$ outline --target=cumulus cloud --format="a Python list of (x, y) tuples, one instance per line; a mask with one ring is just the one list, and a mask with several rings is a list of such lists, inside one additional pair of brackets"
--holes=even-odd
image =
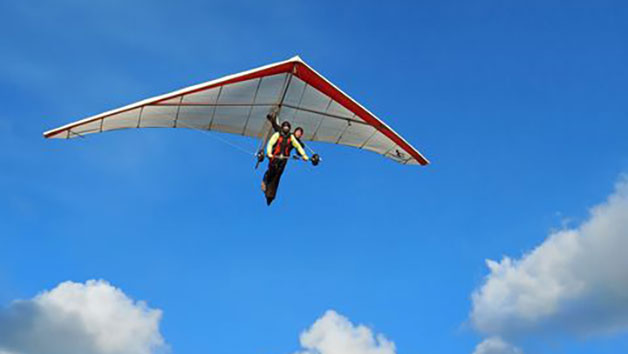
[(628, 330), (628, 217), (628, 181), (624, 178), (605, 202), (593, 208), (587, 220), (577, 227), (553, 232), (540, 246), (518, 259), (504, 258), (499, 262), (488, 260), (487, 264), (490, 271), (483, 285), (472, 294), (471, 322), (476, 329), (486, 334), (505, 338), (538, 333), (554, 333), (586, 335)]
[(140, 354), (165, 353), (167, 349), (159, 330), (159, 323), (162, 315), (160, 310), (151, 309), (143, 302), (135, 302), (118, 289), (103, 281), (90, 280), (85, 283), (63, 282), (52, 290), (44, 292), (29, 300), (17, 300), (4, 309), (0, 309), (0, 354)]
[(523, 354), (522, 350), (504, 341), (498, 337), (492, 337), (485, 340), (476, 346), (475, 350), (472, 354)]
[(295, 354), (396, 354), (395, 344), (387, 339), (381, 334), (376, 335), (367, 327), (363, 325), (354, 325), (345, 317), (331, 310), (329, 310), (308, 329), (301, 334), (300, 341), (303, 350)]

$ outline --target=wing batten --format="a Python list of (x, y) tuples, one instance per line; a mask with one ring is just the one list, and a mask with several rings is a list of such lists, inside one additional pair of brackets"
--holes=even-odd
[(178, 103), (173, 128), (176, 128), (178, 122), (181, 105), (183, 99), (183, 95), (181, 95), (181, 96)]
[[(214, 107), (212, 111), (212, 113), (207, 130), (211, 130), (213, 125), (214, 120), (217, 107)], [(220, 86), (216, 99), (216, 102), (218, 102), (220, 98), (222, 92), (223, 86)]]
[(244, 135), (246, 131), (253, 109), (255, 103), (257, 99), (257, 96), (263, 80), (263, 77), (259, 79), (254, 95), (253, 100), (250, 106), (246, 121), (242, 130), (241, 135)]

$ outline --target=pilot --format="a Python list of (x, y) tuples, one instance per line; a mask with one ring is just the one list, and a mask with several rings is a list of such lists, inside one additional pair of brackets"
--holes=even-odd
[(274, 133), (269, 140), (266, 146), (266, 154), (269, 160), (268, 168), (264, 175), (261, 187), (266, 197), (267, 205), (271, 204), (275, 197), (281, 176), (290, 157), (293, 148), (296, 149), (303, 160), (308, 161), (309, 157), (304, 150), (299, 140), (303, 134), (303, 129), (299, 127), (291, 134), (291, 126), (289, 122), (285, 121), (281, 125), (279, 131)]

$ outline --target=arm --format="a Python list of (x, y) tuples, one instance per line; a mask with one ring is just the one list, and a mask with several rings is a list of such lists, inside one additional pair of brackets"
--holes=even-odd
[(274, 114), (268, 114), (266, 117), (271, 124), (272, 128), (275, 132), (279, 132), (281, 128), (279, 124), (277, 122), (276, 115)]
[(272, 157), (272, 148), (273, 146), (277, 141), (281, 133), (275, 132), (268, 141), (266, 148), (266, 153), (268, 157)]
[(309, 158), (301, 145), (296, 137), (292, 136), (292, 139), (290, 139), (292, 143), (292, 146), (297, 150), (300, 155), (305, 161), (309, 160)]

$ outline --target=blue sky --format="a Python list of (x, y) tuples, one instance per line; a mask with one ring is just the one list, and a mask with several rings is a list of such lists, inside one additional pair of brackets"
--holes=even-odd
[[(485, 258), (518, 257), (541, 243), (550, 231), (585, 219), (589, 208), (606, 199), (621, 174), (628, 171), (628, 41), (627, 5), (619, 1), (529, 1), (525, 2), (481, 1), (398, 2), (374, 3), (333, 1), (244, 3), (111, 1), (83, 3), (72, 1), (44, 2), (3, 2), (0, 6), (0, 98), (0, 278), (0, 304), (31, 297), (66, 280), (106, 279), (129, 295), (163, 311), (162, 334), (175, 353), (291, 353), (299, 348), (298, 334), (330, 308), (357, 322), (367, 324), (395, 342), (399, 353), (469, 353), (482, 338), (468, 324), (471, 294), (487, 273)], [(198, 132), (183, 130), (128, 130), (69, 141), (45, 141), (42, 131), (150, 96), (298, 55), (384, 120), (432, 160), (429, 167), (404, 167), (370, 153), (336, 146), (314, 145), (325, 161), (315, 169), (294, 163), (289, 166), (276, 203), (267, 208), (258, 187), (261, 173), (247, 156)], [(628, 338), (622, 334), (539, 340), (538, 352), (613, 353), (628, 349)], [(257, 142), (234, 138), (237, 143), (254, 147)]]

